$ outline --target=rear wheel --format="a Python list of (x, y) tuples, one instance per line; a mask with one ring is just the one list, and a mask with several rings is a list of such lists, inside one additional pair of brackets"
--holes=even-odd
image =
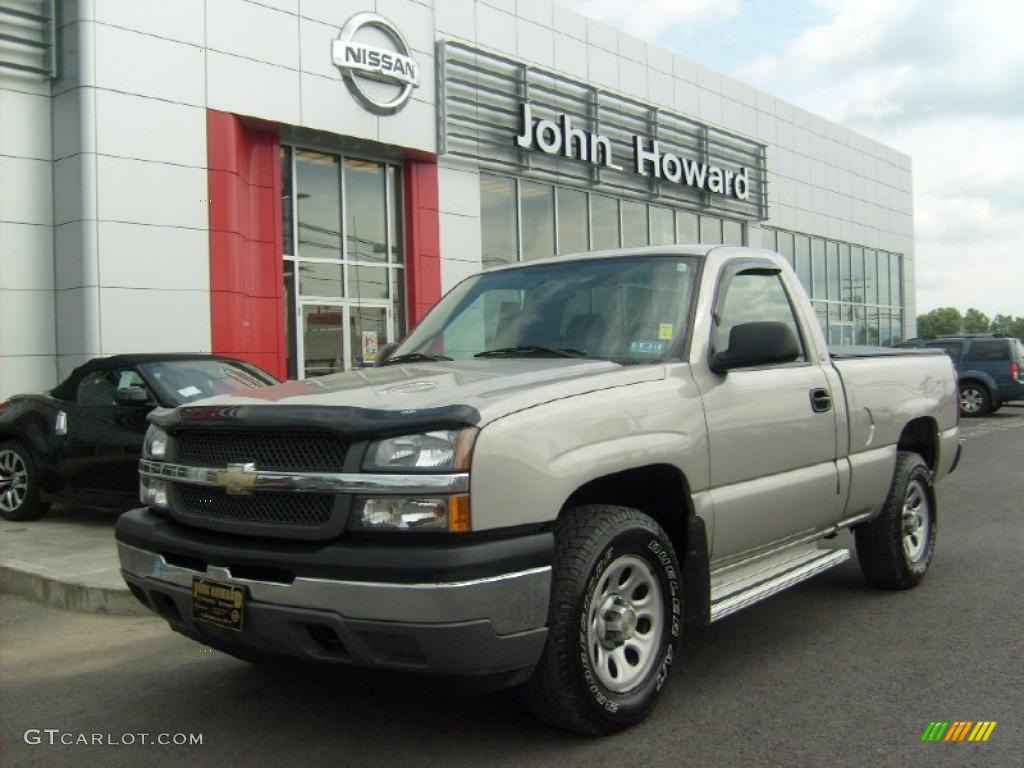
[(936, 531), (936, 509), (931, 472), (919, 454), (899, 451), (892, 485), (883, 510), (876, 519), (855, 528), (856, 548), (862, 571), (869, 582), (876, 587), (886, 589), (905, 589), (915, 586), (924, 578), (934, 552)]
[(980, 417), (988, 414), (991, 409), (991, 399), (987, 389), (984, 385), (971, 381), (960, 383), (960, 404), (961, 414), (966, 417)]
[(11, 521), (26, 521), (39, 518), (48, 510), (49, 504), (40, 500), (40, 491), (38, 483), (38, 474), (32, 454), (20, 443), (15, 441), (7, 441), (0, 444), (0, 516)]
[(642, 720), (658, 701), (680, 647), (682, 596), (677, 559), (667, 535), (651, 518), (632, 508), (592, 505), (565, 511), (557, 523), (555, 570), (549, 614), (549, 634), (545, 649), (532, 678), (521, 689), (522, 698), (536, 715), (555, 726), (587, 735), (610, 734)]

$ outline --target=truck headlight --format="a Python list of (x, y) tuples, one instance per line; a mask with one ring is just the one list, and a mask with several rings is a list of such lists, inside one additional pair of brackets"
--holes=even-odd
[(363, 470), (437, 469), (442, 470), (453, 470), (468, 469), (473, 440), (477, 431), (473, 429), (445, 430), (389, 438), (373, 442), (369, 445), (363, 464)]
[(349, 524), (349, 529), (365, 531), (435, 531), (464, 532), (470, 530), (469, 494), (457, 494), (448, 496), (411, 496), (407, 497), (391, 496), (356, 498)]
[(161, 460), (166, 459), (168, 443), (168, 435), (164, 430), (155, 425), (150, 425), (144, 439), (142, 457), (148, 459), (157, 459)]

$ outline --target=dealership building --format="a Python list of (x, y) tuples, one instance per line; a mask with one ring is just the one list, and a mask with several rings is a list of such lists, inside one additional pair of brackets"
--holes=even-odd
[(742, 244), (776, 249), (793, 263), (831, 343), (890, 344), (913, 333), (915, 311), (910, 157), (677, 54), (543, 0), (0, 0), (0, 396), (48, 388), (88, 357), (128, 352), (205, 350), (244, 357), (283, 377), (308, 377), (371, 364), (379, 345), (402, 336), (449, 288), (482, 268), (591, 249), (691, 242)]

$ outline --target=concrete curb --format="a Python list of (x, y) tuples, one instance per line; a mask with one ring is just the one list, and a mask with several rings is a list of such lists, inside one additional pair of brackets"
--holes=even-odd
[(122, 589), (114, 589), (62, 581), (48, 576), (7, 566), (0, 565), (0, 591), (38, 601), (61, 609), (82, 612), (121, 615), (150, 615), (150, 611), (137, 601), (126, 586)]

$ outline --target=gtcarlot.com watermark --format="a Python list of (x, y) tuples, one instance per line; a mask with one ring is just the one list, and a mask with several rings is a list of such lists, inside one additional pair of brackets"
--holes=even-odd
[(164, 746), (194, 746), (203, 744), (203, 734), (187, 733), (151, 733), (147, 732), (99, 733), (76, 732), (47, 728), (48, 729), (26, 729), (23, 737), (26, 744), (33, 745), (69, 746), (76, 745), (109, 746), (159, 745)]

